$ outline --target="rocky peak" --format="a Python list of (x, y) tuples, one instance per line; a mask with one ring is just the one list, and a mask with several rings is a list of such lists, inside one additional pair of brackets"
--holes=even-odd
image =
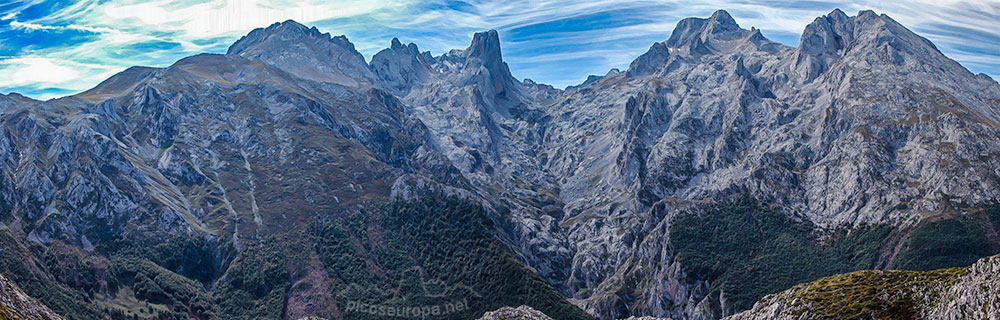
[(801, 37), (800, 47), (803, 52), (811, 54), (829, 54), (853, 47), (893, 42), (897, 45), (934, 47), (934, 45), (906, 28), (885, 14), (880, 15), (870, 10), (860, 11), (857, 16), (849, 17), (839, 9), (835, 9), (831, 13), (817, 18), (805, 28)]
[(304, 79), (336, 83), (352, 87), (373, 85), (375, 77), (362, 56), (345, 36), (332, 36), (328, 33), (322, 33), (315, 27), (309, 28), (291, 19), (262, 28), (255, 29), (229, 47), (226, 55), (236, 55), (270, 64)]
[(745, 38), (745, 42), (759, 46), (771, 43), (774, 43), (762, 35), (761, 30), (751, 26), (751, 29)]
[(948, 58), (941, 54), (931, 42), (909, 30), (885, 14), (880, 15), (870, 10), (860, 11), (857, 16), (849, 17), (842, 10), (836, 9), (830, 13), (817, 18), (804, 29), (796, 55), (794, 68), (806, 83), (828, 70), (832, 64), (847, 55), (851, 55), (870, 64), (889, 64), (901, 66), (908, 60), (920, 63), (910, 65), (927, 64), (954, 65)]
[(818, 55), (835, 53), (844, 48), (853, 40), (853, 25), (849, 17), (839, 9), (836, 9), (829, 14), (817, 18), (806, 27), (801, 37), (800, 44), (801, 51), (809, 54)]
[(503, 307), (494, 311), (487, 312), (478, 320), (551, 320), (553, 319), (541, 312), (529, 306), (523, 305), (517, 308), (511, 307)]
[(433, 60), (428, 52), (421, 53), (415, 44), (403, 45), (398, 38), (393, 38), (390, 43), (390, 47), (379, 52), (373, 56), (370, 66), (386, 88), (398, 95), (405, 96), (414, 85), (419, 81), (425, 80), (431, 71), (430, 66)]
[(670, 54), (667, 44), (661, 42), (653, 44), (647, 52), (641, 55), (631, 63), (626, 73), (629, 76), (640, 76), (650, 74), (655, 72), (662, 68), (666, 63)]
[(429, 60), (425, 58), (430, 57), (430, 52), (420, 52), (416, 44), (415, 43), (411, 43), (403, 45), (399, 39), (394, 37), (390, 42), (390, 46), (387, 50), (397, 51), (404, 52), (409, 55), (417, 56), (422, 59)]
[(465, 67), (470, 67), (475, 68), (481, 66), (488, 70), (490, 75), (490, 81), (495, 93), (499, 94), (505, 91), (506, 84), (513, 78), (506, 63), (503, 61), (498, 33), (494, 29), (489, 31), (476, 33), (473, 38), (471, 45), (465, 51), (466, 58)]
[(319, 31), (315, 27), (311, 29), (293, 20), (287, 20), (283, 22), (276, 22), (265, 28), (258, 28), (253, 30), (231, 45), (227, 51), (227, 54), (234, 55), (238, 55), (242, 53), (252, 46), (259, 44), (271, 38), (275, 38), (294, 39), (309, 36), (320, 36)]
[(675, 48), (681, 48), (691, 52), (707, 53), (712, 50), (717, 50), (720, 48), (713, 48), (713, 43), (733, 40), (745, 37), (750, 31), (741, 28), (735, 21), (727, 11), (723, 10), (718, 10), (709, 19), (697, 18), (687, 18), (680, 21), (675, 28), (666, 43), (667, 46)]
[(866, 45), (872, 48), (879, 46), (888, 45), (898, 50), (901, 54), (919, 56), (924, 58), (947, 59), (944, 55), (939, 52), (933, 43), (913, 32), (884, 13), (880, 15), (870, 10), (860, 11), (855, 18), (855, 45)]
[(708, 25), (709, 29), (712, 33), (718, 33), (735, 31), (742, 30), (739, 26), (728, 12), (724, 10), (717, 10), (711, 17), (708, 21)]
[(502, 55), (498, 33), (494, 30), (488, 30), (490, 31), (481, 32), (474, 34), (472, 42), (466, 51), (466, 55), (471, 58), (474, 57), (482, 60), (484, 64), (492, 66), (502, 63)]

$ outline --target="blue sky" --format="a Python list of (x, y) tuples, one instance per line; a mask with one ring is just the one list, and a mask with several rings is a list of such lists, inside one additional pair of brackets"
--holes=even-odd
[(852, 15), (864, 8), (887, 14), (933, 42), (946, 54), (976, 73), (982, 72), (1000, 80), (1000, 0), (974, 1), (929, 0), (903, 1), (809, 1), (789, 2), (774, 0), (692, 1), (669, 0), (645, 1), (598, 0), (594, 1), (553, 0), (464, 1), (356, 0), (335, 1), (251, 0), (0, 0), (0, 93), (17, 92), (39, 99), (58, 97), (85, 90), (132, 65), (167, 66), (180, 58), (202, 52), (223, 53), (230, 44), (252, 29), (290, 18), (334, 35), (345, 34), (368, 59), (395, 37), (438, 55), (452, 49), (466, 47), (475, 31), (495, 29), (500, 32), (504, 56), (515, 76), (563, 87), (581, 82), (590, 74), (603, 74), (611, 68), (624, 68), (654, 42), (666, 40), (677, 21), (686, 17), (706, 17), (719, 8), (728, 10), (743, 28), (757, 27), (770, 39), (796, 47), (802, 29), (816, 17), (839, 8)]

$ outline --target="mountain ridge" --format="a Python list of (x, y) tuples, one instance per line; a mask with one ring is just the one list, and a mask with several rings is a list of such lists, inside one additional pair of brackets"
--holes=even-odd
[[(476, 32), (468, 47), (433, 56), (395, 38), (367, 62), (350, 41), (289, 20), (254, 30), (233, 44), (227, 53), (187, 57), (166, 68), (131, 67), (83, 93), (42, 103), (6, 96), (0, 100), (0, 147), (5, 216), (0, 217), (21, 240), (44, 248), (58, 241), (99, 253), (111, 251), (118, 242), (155, 243), (181, 235), (208, 238), (220, 269), (269, 238), (279, 236), (293, 244), (307, 238), (297, 232), (319, 222), (339, 221), (357, 211), (378, 218), (380, 202), (427, 200), (443, 192), (483, 207), (494, 237), (544, 280), (543, 290), (556, 290), (588, 313), (603, 318), (643, 315), (716, 319), (736, 312), (723, 287), (728, 270), (704, 275), (685, 263), (674, 234), (688, 216), (728, 217), (714, 206), (744, 197), (756, 201), (747, 215), (787, 217), (809, 231), (795, 234), (809, 248), (826, 244), (823, 235), (883, 226), (896, 230), (870, 245), (880, 250), (910, 243), (905, 235), (929, 220), (958, 218), (998, 199), (1000, 143), (1000, 84), (973, 74), (939, 52), (933, 44), (884, 15), (865, 10), (851, 18), (838, 9), (806, 26), (799, 48), (768, 41), (757, 28), (742, 29), (724, 9), (708, 18), (683, 19), (669, 37), (635, 59), (625, 72), (612, 72), (564, 90), (514, 77), (504, 59), (497, 31)], [(304, 286), (295, 297), (323, 297), (322, 288)], [(376, 236), (358, 248), (381, 253)], [(363, 221), (374, 236), (382, 225), (374, 218)], [(360, 253), (370, 267), (388, 263)], [(874, 269), (877, 261), (859, 261), (856, 265)]]

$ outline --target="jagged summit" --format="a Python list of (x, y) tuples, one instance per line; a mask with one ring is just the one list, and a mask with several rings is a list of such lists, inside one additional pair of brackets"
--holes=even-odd
[(933, 44), (909, 30), (885, 14), (880, 15), (870, 10), (862, 10), (855, 16), (848, 16), (838, 8), (828, 14), (817, 18), (804, 29), (800, 42), (800, 47), (803, 52), (814, 54), (827, 54), (859, 46), (885, 43), (889, 42), (898, 47), (907, 46), (924, 46), (936, 49)]
[(291, 19), (274, 23), (266, 29), (270, 29), (274, 32), (291, 32), (308, 33), (312, 30), (317, 30), (315, 34), (318, 34), (318, 30), (315, 26), (311, 28)]
[(497, 30), (491, 30), (483, 32), (475, 33), (472, 41), (466, 52), (469, 57), (476, 57), (483, 60), (496, 61), (502, 60), (502, 56), (499, 36)]
[(849, 56), (849, 61), (863, 61), (868, 64), (879, 65), (885, 64), (894, 65), (903, 73), (911, 69), (923, 70), (933, 65), (950, 69), (954, 72), (961, 72), (962, 67), (942, 54), (933, 43), (911, 31), (885, 14), (880, 15), (870, 10), (862, 10), (855, 16), (849, 16), (838, 8), (828, 14), (817, 18), (804, 29), (800, 42), (795, 54), (794, 68), (802, 82), (809, 82), (827, 71), (833, 63)]
[(841, 9), (836, 9), (829, 14), (817, 18), (811, 23), (807, 25), (801, 36), (800, 45), (801, 51), (806, 53), (818, 55), (834, 53), (846, 47), (853, 39), (853, 26), (849, 25), (850, 19)]
[(403, 45), (398, 38), (393, 38), (390, 42), (390, 47), (380, 51), (372, 57), (370, 67), (382, 82), (384, 87), (397, 94), (405, 96), (415, 83), (425, 80), (432, 71), (430, 65), (434, 61), (429, 52), (420, 52), (416, 44), (412, 43)]
[(666, 43), (669, 47), (682, 49), (693, 52), (706, 53), (713, 50), (712, 43), (720, 41), (728, 41), (744, 37), (751, 31), (743, 29), (739, 26), (728, 12), (724, 10), (718, 10), (709, 19), (699, 18), (687, 18), (680, 21), (675, 28)]
[(663, 68), (673, 56), (694, 57), (706, 55), (737, 52), (742, 51), (767, 51), (771, 53), (776, 53), (787, 49), (786, 46), (773, 42), (763, 36), (760, 30), (752, 27), (750, 30), (742, 29), (726, 10), (717, 10), (710, 18), (687, 18), (680, 21), (666, 41), (655, 43), (646, 52), (635, 59), (630, 65), (625, 74), (632, 77), (655, 74)]
[[(306, 36), (315, 37), (319, 37), (323, 34), (315, 27), (310, 28), (293, 20), (287, 20), (282, 22), (276, 22), (265, 28), (258, 28), (253, 30), (232, 44), (227, 51), (227, 54), (234, 55), (238, 55), (245, 51), (249, 47), (264, 41), (269, 38), (274, 37), (294, 38)], [(340, 39), (346, 40), (346, 37), (338, 36), (338, 44), (345, 44)], [(328, 39), (330, 34), (327, 34)], [(353, 44), (350, 48), (353, 49)]]
[(718, 10), (708, 19), (708, 23), (713, 33), (726, 32), (740, 30), (740, 27), (732, 17), (726, 10)]
[(253, 60), (257, 60), (274, 66), (305, 79), (336, 83), (351, 87), (370, 86), (376, 82), (375, 77), (364, 58), (346, 36), (332, 36), (328, 33), (322, 33), (315, 27), (309, 28), (291, 19), (262, 28), (255, 29), (229, 47), (227, 55), (238, 55)]
[(503, 93), (508, 82), (513, 78), (506, 63), (503, 61), (499, 36), (497, 30), (488, 30), (490, 31), (476, 33), (468, 49), (466, 49), (466, 67), (474, 67), (480, 64), (488, 70), (490, 74), (490, 81), (496, 94)]

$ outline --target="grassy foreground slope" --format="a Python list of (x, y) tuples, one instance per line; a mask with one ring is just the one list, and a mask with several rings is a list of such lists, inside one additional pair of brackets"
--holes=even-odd
[(675, 218), (670, 228), (670, 242), (674, 249), (675, 259), (684, 267), (690, 282), (701, 281), (710, 284), (710, 294), (724, 295), (734, 312), (746, 310), (765, 295), (779, 292), (795, 285), (829, 276), (870, 269), (896, 269), (922, 271), (953, 267), (969, 266), (977, 260), (1000, 252), (1000, 245), (995, 238), (996, 229), (1000, 229), (1000, 208), (992, 204), (968, 214), (938, 218), (907, 229), (900, 229), (887, 225), (866, 225), (853, 228), (823, 229), (805, 219), (798, 219), (764, 202), (745, 196), (718, 203), (707, 209), (683, 214)]
[(980, 260), (971, 266), (941, 269), (929, 271), (875, 270), (860, 271), (829, 277), (795, 286), (781, 293), (770, 295), (757, 302), (752, 309), (733, 316), (728, 320), (787, 319), (997, 319), (1000, 315), (1000, 256), (993, 256)]

